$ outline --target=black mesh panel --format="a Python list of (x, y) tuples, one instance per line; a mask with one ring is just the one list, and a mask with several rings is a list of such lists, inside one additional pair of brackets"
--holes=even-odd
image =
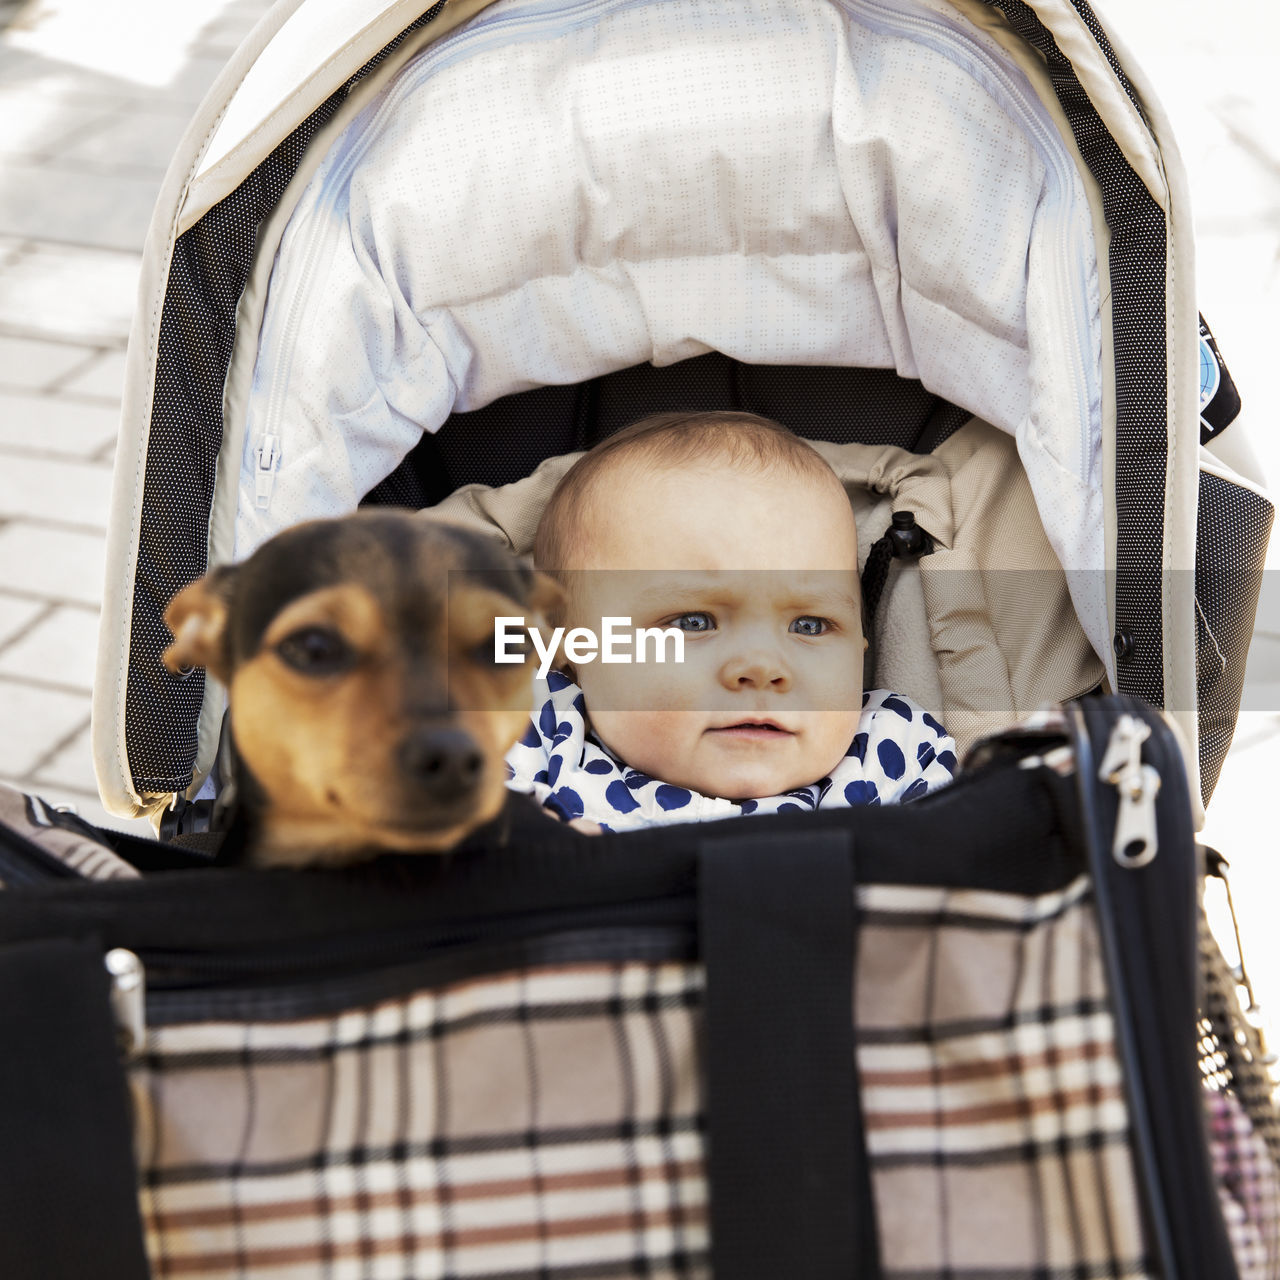
[(204, 694), (204, 673), (197, 671), (184, 680), (168, 674), (159, 657), (171, 640), (162, 615), (174, 593), (206, 571), (208, 532), (218, 454), (222, 440), (222, 397), (233, 345), (236, 308), (250, 271), (260, 225), (274, 208), (312, 138), (337, 112), (352, 85), (386, 57), (409, 32), (431, 21), (444, 5), (441, 0), (358, 72), (282, 142), (245, 182), (176, 241), (162, 312), (134, 587), (126, 713), (126, 738), (132, 782), (140, 795), (182, 791), (190, 784), (195, 758), (197, 721)]
[[(1116, 601), (1117, 650), (1124, 653), (1117, 670), (1119, 691), (1164, 706), (1162, 560), (1167, 444), (1167, 370), (1165, 340), (1166, 233), (1164, 215), (1124, 157), (1080, 85), (1071, 64), (1036, 15), (1022, 0), (985, 0), (1004, 14), (1012, 29), (1044, 56), (1051, 80), (1085, 162), (1101, 188), (1105, 215), (1112, 234), (1108, 267), (1113, 321), (1117, 408), (1115, 489), (1117, 508)], [(1075, 0), (1075, 6), (1097, 38), (1102, 31), (1085, 0)], [(1115, 63), (1108, 44), (1103, 51)]]

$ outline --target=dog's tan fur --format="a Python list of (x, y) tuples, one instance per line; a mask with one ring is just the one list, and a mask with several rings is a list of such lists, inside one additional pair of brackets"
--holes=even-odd
[[(486, 571), (496, 548), (478, 549), (462, 535), (409, 515), (381, 512), (323, 524), (324, 573), (308, 566), (309, 588), (265, 612), (259, 593), (289, 579), (290, 551), (306, 555), (309, 525), (281, 536), (297, 546), (266, 547), (242, 566), (216, 570), (175, 596), (165, 617), (176, 638), (164, 657), (171, 670), (201, 666), (227, 686), (236, 748), (258, 795), (250, 860), (266, 866), (345, 862), (380, 852), (436, 852), (452, 848), (473, 829), (497, 816), (506, 798), (504, 754), (529, 723), (529, 666), (493, 662), (495, 617), (522, 614), (534, 625), (557, 604), (560, 588), (546, 576), (511, 566)], [(437, 726), (465, 733), (484, 761), (476, 785), (461, 801), (425, 802), (420, 778), (404, 766), (404, 745), (414, 733), (432, 733)], [(317, 634), (349, 655), (339, 670), (318, 672), (289, 661), (290, 645)], [(238, 635), (249, 609), (267, 616), (259, 634)], [(266, 552), (270, 571), (254, 564)], [(523, 599), (512, 593), (525, 583)]]

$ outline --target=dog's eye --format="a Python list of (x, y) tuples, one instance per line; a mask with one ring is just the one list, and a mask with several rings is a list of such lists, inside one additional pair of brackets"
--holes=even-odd
[[(507, 661), (513, 663), (523, 661), (529, 657), (533, 651), (531, 643), (527, 634), (510, 632), (502, 641), (502, 652), (506, 655)], [(487, 638), (471, 649), (471, 660), (478, 666), (489, 668), (498, 665), (497, 650), (493, 638)]]
[(276, 652), (285, 664), (300, 672), (310, 675), (329, 675), (345, 669), (354, 663), (355, 654), (340, 634), (330, 629), (319, 627), (306, 627), (286, 636), (276, 647)]

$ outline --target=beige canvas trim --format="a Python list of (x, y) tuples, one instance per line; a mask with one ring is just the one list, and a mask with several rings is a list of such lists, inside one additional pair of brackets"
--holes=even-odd
[(1268, 477), (1248, 435), (1248, 410), (1244, 408), (1229, 429), (1222, 431), (1201, 448), (1201, 469), (1206, 469), (1206, 458), (1212, 458), (1215, 464), (1227, 468), (1235, 482), (1246, 481), (1253, 489), (1274, 502), (1274, 499), (1268, 489)]
[(1276, 502), (1276, 495), (1263, 483), (1241, 473), (1206, 446), (1201, 446), (1199, 458), (1199, 471), (1214, 476), (1253, 493), (1269, 502), (1274, 506)]
[[(194, 178), (182, 211), (179, 231), (185, 231), (240, 185), (286, 136), (309, 116), (335, 90), (430, 7), (419, 0), (399, 0), (383, 10), (319, 63), (307, 76), (281, 96), (261, 80), (290, 75), (299, 61), (311, 66), (304, 50), (281, 48), (275, 53), (264, 44), (259, 51), (259, 66), (243, 78), (236, 92), (261, 95), (262, 101), (274, 104), (251, 110), (250, 117), (257, 116), (257, 124), (236, 127), (234, 139), (218, 139), (220, 155)], [(430, 25), (434, 38), (449, 32), (488, 6), (493, 0), (447, 0), (446, 7)], [(293, 32), (282, 23), (279, 38), (283, 45), (289, 41)], [(233, 104), (227, 98), (224, 111)]]
[[(1163, 137), (1158, 148), (1147, 123), (1118, 80), (1092, 33), (1069, 0), (1028, 0), (1028, 5), (1050, 31), (1063, 54), (1069, 58), (1078, 79), (1122, 153), (1151, 195), (1163, 209), (1168, 209), (1168, 185), (1162, 153)], [(1107, 36), (1149, 119), (1154, 99), (1145, 78), (1133, 74), (1134, 60), (1107, 29)]]

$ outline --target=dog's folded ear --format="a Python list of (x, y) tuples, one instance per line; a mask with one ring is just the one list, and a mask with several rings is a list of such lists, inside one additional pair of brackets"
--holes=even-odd
[(176, 673), (196, 667), (202, 667), (225, 684), (230, 674), (226, 630), (231, 585), (235, 572), (234, 566), (220, 566), (192, 583), (175, 596), (165, 612), (164, 621), (174, 635), (174, 642), (162, 653), (162, 661), (169, 670)]

